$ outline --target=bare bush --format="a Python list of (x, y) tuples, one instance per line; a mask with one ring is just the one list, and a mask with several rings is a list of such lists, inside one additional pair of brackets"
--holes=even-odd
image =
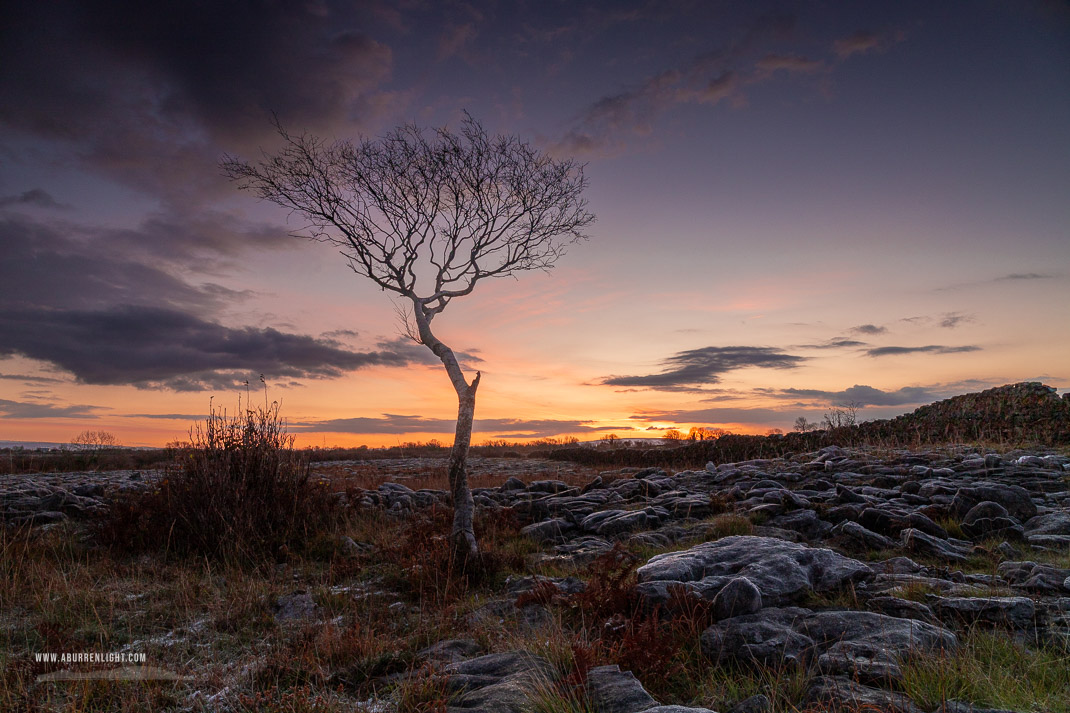
[(279, 403), (242, 411), (234, 418), (212, 408), (204, 426), (191, 431), (189, 445), (175, 449), (175, 460), (155, 488), (115, 501), (105, 517), (98, 534), (109, 544), (136, 549), (162, 547), (172, 551), (251, 560), (284, 555), (289, 549), (300, 548), (311, 535), (328, 527), (338, 513), (324, 482), (311, 479), (308, 463), (293, 447), (294, 437), (286, 433), (279, 415)]
[(101, 430), (85, 430), (80, 433), (71, 440), (70, 446), (75, 450), (96, 452), (108, 448), (115, 448), (120, 446), (118, 439), (111, 433)]

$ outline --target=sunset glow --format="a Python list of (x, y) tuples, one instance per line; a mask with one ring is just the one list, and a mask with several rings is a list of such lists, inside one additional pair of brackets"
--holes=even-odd
[(1070, 372), (1070, 10), (1048, 2), (829, 4), (734, 3), (440, 4), (398, 10), (395, 3), (326, 3), (298, 12), (267, 4), (256, 18), (235, 7), (206, 15), (125, 2), (91, 14), (74, 2), (6, 9), (0, 88), (0, 441), (64, 443), (84, 429), (111, 431), (125, 446), (158, 446), (183, 437), (210, 409), (276, 399), (301, 446), (388, 446), (410, 440), (451, 442), (458, 402), (442, 366), (426, 348), (402, 337), (390, 295), (354, 274), (331, 246), (290, 236), (302, 220), (240, 191), (220, 174), (224, 154), (255, 158), (279, 145), (270, 120), (326, 138), (377, 136), (399, 124), (457, 127), (466, 109), (493, 133), (516, 134), (545, 152), (586, 162), (589, 208), (599, 219), (553, 270), (482, 282), (435, 319), (436, 334), (457, 352), (467, 372), (481, 371), (474, 440), (657, 438), (668, 428), (717, 427), (744, 434), (790, 429), (799, 415), (816, 422), (833, 404), (856, 403), (860, 419), (887, 418), (941, 398), (1017, 381), (1041, 381), (1065, 391)]

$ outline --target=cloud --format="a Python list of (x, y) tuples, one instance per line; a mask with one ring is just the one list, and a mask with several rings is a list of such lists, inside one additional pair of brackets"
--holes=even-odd
[[(384, 414), (380, 417), (361, 417), (320, 421), (308, 421), (290, 425), (289, 430), (293, 432), (325, 432), (370, 435), (394, 435), (408, 433), (454, 434), (456, 422), (452, 419), (434, 419), (413, 415)], [(596, 432), (628, 430), (628, 426), (594, 426), (590, 421), (568, 420), (476, 419), (473, 425), (473, 432), (496, 438), (538, 438), (555, 436), (569, 433)]]
[(1027, 282), (1031, 281), (1055, 279), (1062, 276), (1058, 274), (1034, 272), (1026, 272), (1022, 273), (1011, 273), (987, 279), (955, 284), (937, 288), (933, 291), (945, 291), (962, 289), (966, 288), (1010, 282)]
[(758, 47), (791, 34), (797, 20), (791, 15), (772, 16), (764, 15), (754, 21), (740, 39), (727, 47), (699, 53), (679, 65), (657, 72), (626, 90), (604, 95), (579, 114), (573, 124), (552, 148), (572, 154), (611, 153), (617, 149), (617, 144), (630, 136), (644, 136), (651, 133), (653, 121), (657, 116), (680, 104), (705, 104), (714, 105), (727, 100), (739, 106), (746, 101), (740, 92), (747, 84), (767, 79), (773, 72), (754, 68), (744, 60)]
[[(142, 105), (130, 120), (152, 117), (146, 131), (168, 132), (194, 115), (202, 126), (230, 136), (249, 129), (261, 130), (265, 111), (275, 111), (284, 119), (306, 124), (321, 124), (325, 117), (339, 117), (351, 109), (363, 90), (385, 78), (392, 62), (390, 49), (358, 30), (361, 16), (319, 3), (258, 3), (254, 9), (241, 4), (209, 3), (190, 8), (182, 2), (149, 5), (133, 0), (57, 1), (41, 7), (28, 4), (16, 12), (20, 32), (7, 43), (4, 120), (39, 133), (77, 136), (104, 128), (95, 125), (105, 110), (112, 119), (121, 118), (116, 105)], [(99, 81), (110, 75), (112, 83)]]
[(811, 73), (819, 71), (825, 68), (825, 64), (817, 60), (813, 60), (800, 56), (768, 54), (756, 63), (757, 68), (762, 74), (780, 71), (807, 73)]
[(708, 425), (732, 423), (753, 424), (774, 424), (792, 420), (790, 414), (776, 409), (762, 408), (708, 408), (693, 410), (671, 410), (642, 412), (628, 417), (633, 420), (681, 424), (704, 424)]
[(1052, 279), (1055, 275), (1031, 272), (1029, 273), (1012, 273), (997, 278), (993, 281), (1022, 281), (1044, 279)]
[(861, 55), (873, 53), (885, 53), (892, 47), (906, 39), (906, 35), (902, 30), (877, 33), (866, 30), (859, 30), (852, 34), (834, 41), (832, 47), (839, 61), (844, 61), (857, 54)]
[(726, 101), (736, 109), (747, 105), (746, 93), (749, 88), (787, 75), (799, 78), (810, 75), (826, 76), (838, 65), (854, 55), (874, 51), (884, 51), (902, 38), (860, 32), (836, 42), (830, 47), (824, 43), (811, 49), (825, 57), (778, 51), (791, 40), (794, 50), (799, 38), (795, 37), (796, 18), (791, 15), (763, 15), (752, 22), (739, 39), (722, 47), (702, 52), (674, 66), (664, 68), (624, 90), (602, 95), (578, 115), (552, 148), (573, 154), (612, 154), (618, 152), (628, 138), (652, 134), (654, 119), (678, 106), (692, 104), (716, 105)]
[(34, 188), (17, 195), (0, 197), (0, 208), (11, 206), (27, 205), (40, 208), (55, 209), (67, 208), (67, 206), (58, 202), (47, 192), (39, 188)]
[(599, 383), (612, 386), (641, 387), (663, 390), (677, 390), (683, 386), (718, 383), (721, 375), (732, 370), (747, 367), (759, 367), (785, 369), (794, 368), (807, 358), (782, 353), (771, 348), (761, 347), (736, 346), (732, 347), (708, 347), (680, 352), (664, 360), (665, 370), (657, 374), (634, 376), (611, 376), (603, 378)]
[(227, 327), (174, 309), (121, 305), (105, 310), (53, 310), (28, 308), (0, 311), (0, 332), (6, 336), (0, 347), (0, 355), (18, 355), (51, 363), (72, 373), (81, 382), (91, 384), (125, 384), (148, 388), (160, 387), (183, 391), (230, 387), (262, 372), (270, 378), (336, 378), (347, 372), (371, 366), (408, 366), (413, 362), (408, 356), (388, 351), (353, 352), (309, 336), (284, 333), (271, 328)]
[(947, 354), (980, 351), (980, 347), (971, 345), (959, 346), (927, 345), (928, 346), (910, 347), (893, 346), (874, 348), (866, 351), (866, 355), (873, 357), (919, 353)]
[(858, 31), (847, 37), (834, 40), (833, 47), (834, 51), (839, 58), (845, 59), (855, 54), (863, 54), (880, 50), (886, 46), (880, 35), (867, 31)]
[(151, 256), (131, 256), (129, 251), (109, 249), (100, 231), (70, 225), (62, 233), (58, 227), (18, 218), (0, 219), (0, 335), (0, 357), (17, 355), (42, 361), (70, 372), (79, 382), (95, 384), (130, 384), (145, 388), (165, 388), (181, 391), (230, 388), (262, 373), (273, 379), (332, 378), (368, 366), (407, 366), (426, 363), (425, 357), (387, 342), (374, 351), (353, 351), (333, 340), (283, 332), (270, 328), (225, 326), (212, 318), (244, 294), (211, 284), (193, 285), (149, 261)]
[(56, 378), (17, 374), (4, 374), (0, 373), (0, 379), (11, 380), (33, 383), (63, 383), (64, 380)]
[(928, 387), (905, 387), (892, 391), (885, 391), (866, 385), (855, 385), (841, 391), (826, 391), (822, 390), (789, 388), (779, 390), (778, 395), (787, 398), (800, 398), (813, 399), (830, 403), (855, 403), (861, 406), (897, 406), (907, 404), (926, 403), (945, 398), (945, 395)]
[(821, 344), (797, 345), (798, 348), (821, 349), (848, 348), (867, 346), (866, 342), (848, 339), (834, 339)]
[(350, 338), (355, 338), (359, 337), (359, 333), (357, 331), (349, 329), (337, 329), (335, 330), (329, 331), (322, 334), (321, 338), (327, 339)]
[[(407, 337), (399, 336), (391, 339), (378, 341), (376, 346), (381, 350), (395, 354), (407, 359), (409, 363), (430, 366), (442, 366), (441, 360), (425, 346), (417, 343)], [(484, 362), (482, 358), (472, 352), (476, 350), (465, 351), (461, 350), (454, 350), (454, 354), (464, 369), (473, 369), (475, 365)]]
[(58, 418), (79, 418), (95, 416), (101, 408), (90, 405), (77, 405), (57, 406), (49, 404), (22, 402), (0, 399), (0, 417), (4, 418), (19, 419)]
[(956, 313), (946, 313), (940, 322), (939, 326), (943, 328), (953, 329), (962, 324), (975, 321), (975, 317), (973, 315), (954, 312)]
[(57, 0), (46, 3), (8, 3), (0, 14), (0, 24), (20, 30), (6, 35), (0, 50), (0, 96), (0, 125), (32, 136), (68, 143), (84, 162), (137, 189), (174, 199), (182, 192), (187, 199), (223, 185), (223, 179), (205, 181), (220, 154), (219, 146), (253, 150), (272, 134), (269, 118), (274, 111), (285, 124), (322, 130), (376, 114), (385, 94), (380, 88), (390, 75), (394, 57), (390, 47), (362, 31), (373, 14), (369, 4), (303, 3), (144, 3), (133, 0)]
[(884, 334), (888, 331), (886, 327), (869, 324), (863, 324), (849, 329), (848, 331), (861, 334), (874, 335)]
[(210, 311), (240, 295), (217, 285), (193, 285), (173, 275), (145, 254), (133, 255), (129, 251), (110, 247), (114, 231), (67, 224), (53, 225), (12, 217), (0, 221), (0, 310), (20, 307), (48, 309), (103, 309), (118, 304), (142, 304), (188, 310)]
[(154, 263), (162, 259), (183, 269), (199, 272), (217, 272), (240, 256), (252, 251), (259, 252), (297, 246), (298, 240), (276, 225), (254, 224), (223, 212), (202, 207), (193, 212), (171, 208), (150, 212), (135, 228), (119, 228), (107, 229), (83, 227), (78, 230), (110, 253)]

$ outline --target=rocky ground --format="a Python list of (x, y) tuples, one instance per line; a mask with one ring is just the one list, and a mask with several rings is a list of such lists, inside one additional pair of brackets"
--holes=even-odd
[[(532, 557), (535, 570), (570, 574), (514, 576), (475, 614), (497, 619), (502, 627), (530, 627), (553, 615), (554, 606), (586, 588), (584, 568), (619, 544), (634, 552), (654, 553), (637, 566), (635, 590), (644, 606), (671, 618), (691, 597), (709, 607), (712, 623), (696, 635), (709, 667), (792, 666), (809, 671), (797, 705), (845, 706), (850, 710), (963, 713), (998, 710), (953, 700), (934, 703), (909, 698), (903, 677), (915, 658), (955, 654), (971, 631), (995, 631), (1029, 649), (1058, 652), (1065, 667), (1070, 646), (1070, 456), (1052, 454), (940, 448), (922, 452), (829, 448), (773, 459), (707, 465), (705, 469), (671, 473), (658, 468), (609, 470), (580, 484), (567, 465), (520, 459), (475, 460), (472, 472), (493, 471), (505, 479), (499, 486), (475, 488), (476, 505), (485, 510), (513, 510), (525, 524), (522, 532), (541, 546)], [(552, 677), (553, 662), (528, 650), (489, 650), (475, 639), (448, 638), (421, 652), (421, 659), (433, 662), (451, 693), (448, 711), (532, 711), (538, 682)], [(142, 487), (154, 473), (117, 472), (0, 477), (0, 511), (8, 526), (45, 525), (92, 516), (115, 490)], [(605, 664), (585, 671), (585, 704), (592, 713), (703, 713), (711, 709), (660, 702), (640, 683), (643, 673)], [(411, 461), (375, 463), (376, 468), (394, 469), (394, 478), (373, 489), (347, 488), (348, 503), (403, 518), (448, 501), (445, 490), (422, 488), (416, 474), (431, 464)], [(278, 619), (316, 621), (319, 605), (300, 592), (275, 604)], [(760, 693), (732, 703), (733, 713), (772, 711), (773, 702)], [(199, 692), (198, 704), (227, 708), (217, 692)], [(335, 472), (367, 467), (357, 462), (331, 465)], [(386, 698), (365, 709), (395, 710)], [(356, 552), (371, 545), (348, 540)]]

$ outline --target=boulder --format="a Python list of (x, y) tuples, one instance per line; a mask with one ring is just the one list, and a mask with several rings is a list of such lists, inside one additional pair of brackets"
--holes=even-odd
[[(816, 679), (807, 692), (808, 701), (826, 706), (840, 706), (840, 710), (849, 711), (873, 710), (883, 713), (926, 713), (906, 696), (895, 692), (869, 687), (840, 676), (821, 676)], [(821, 708), (826, 709), (836, 710), (836, 708)]]
[(1070, 535), (1070, 512), (1060, 511), (1035, 516), (1024, 523), (1024, 529), (1027, 535)]
[(968, 625), (981, 624), (1008, 626), (1023, 631), (1034, 624), (1035, 608), (1033, 601), (1025, 597), (946, 597), (932, 596), (929, 604), (934, 613), (943, 621), (957, 621)]
[(830, 523), (821, 520), (813, 510), (804, 509), (795, 511), (772, 518), (767, 524), (774, 527), (796, 531), (809, 541), (815, 541), (824, 538), (833, 527)]
[(798, 629), (814, 641), (817, 649), (823, 651), (818, 660), (818, 667), (823, 673), (848, 675), (855, 680), (877, 682), (900, 679), (902, 675), (898, 662), (919, 653), (930, 653), (936, 651), (954, 651), (958, 644), (957, 638), (950, 631), (916, 619), (894, 617), (872, 612), (850, 611), (829, 611), (817, 613), (798, 622)]
[(967, 559), (967, 549), (956, 546), (949, 541), (940, 539), (913, 528), (908, 528), (902, 531), (901, 538), (903, 548), (909, 552), (916, 554), (927, 555), (935, 558), (953, 562), (961, 562)]
[(530, 537), (538, 542), (558, 542), (564, 539), (564, 534), (575, 529), (575, 525), (568, 520), (563, 518), (554, 518), (525, 526), (521, 529), (521, 533)]
[(812, 614), (809, 610), (792, 607), (788, 608), (767, 608), (756, 614), (739, 616), (719, 622), (708, 628), (701, 634), (700, 641), (703, 653), (715, 662), (729, 661), (777, 666), (784, 665), (801, 665), (807, 662), (814, 645), (814, 641), (794, 628), (796, 622)]
[(888, 550), (897, 546), (898, 542), (890, 538), (870, 530), (866, 528), (857, 522), (850, 520), (846, 520), (833, 528), (832, 534), (846, 537), (854, 541), (863, 547), (876, 550)]
[(631, 511), (619, 510), (605, 510), (590, 514), (580, 522), (580, 526), (583, 530), (605, 536), (651, 527), (657, 527), (658, 519), (653, 517), (644, 510)]
[(639, 713), (658, 706), (657, 702), (644, 688), (630, 671), (621, 671), (617, 665), (606, 665), (589, 669), (587, 680), (587, 692), (594, 709), (601, 713)]
[(687, 550), (655, 556), (648, 563), (637, 570), (638, 588), (640, 595), (654, 603), (667, 601), (671, 584), (685, 583), (691, 591), (710, 600), (735, 577), (745, 577), (757, 588), (765, 605), (780, 605), (800, 598), (810, 592), (828, 592), (872, 576), (869, 566), (825, 548), (817, 548), (767, 537), (740, 535), (700, 544)]
[(991, 501), (984, 501), (976, 505), (968, 511), (961, 522), (962, 530), (970, 537), (976, 541), (988, 537), (1012, 537), (1018, 539), (1024, 538), (1025, 533), (1020, 522), (1011, 517), (1007, 509), (998, 503)]
[(950, 512), (953, 516), (963, 518), (973, 507), (982, 502), (989, 501), (1000, 504), (1015, 518), (1021, 521), (1027, 520), (1037, 515), (1037, 509), (1030, 496), (1028, 491), (1021, 486), (982, 481), (972, 485), (961, 487), (955, 495), (949, 507)]
[(478, 711), (482, 713), (523, 713), (529, 709), (531, 696), (541, 681), (549, 679), (552, 675), (552, 666), (543, 658), (521, 651), (511, 651), (502, 653), (490, 654), (450, 664), (443, 669), (444, 675), (448, 676), (448, 685), (451, 691), (457, 692), (457, 698), (447, 710), (451, 713), (463, 711)]
[(755, 613), (762, 608), (762, 599), (760, 590), (747, 577), (734, 577), (717, 594), (713, 601), (713, 615), (718, 619), (727, 619), (736, 616)]

